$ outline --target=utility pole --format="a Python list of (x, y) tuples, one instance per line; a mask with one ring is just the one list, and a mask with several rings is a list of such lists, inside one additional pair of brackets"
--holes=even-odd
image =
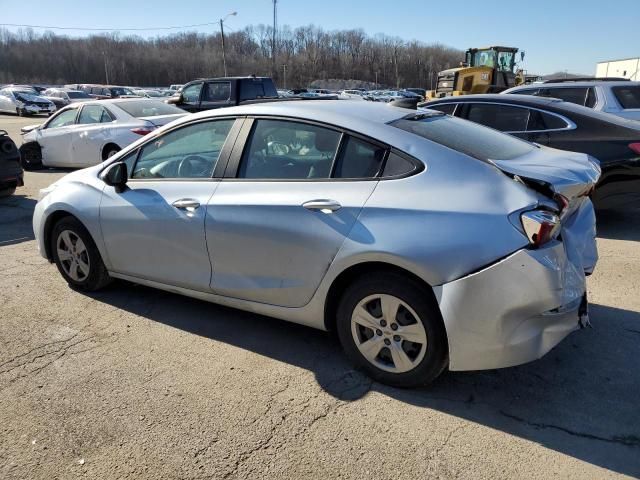
[(277, 21), (277, 0), (272, 0), (273, 4), (273, 21), (272, 44), (272, 70), (275, 75), (276, 72), (276, 43)]
[(227, 74), (226, 59), (225, 47), (224, 30), (223, 26), (224, 22), (229, 16), (233, 16), (237, 15), (237, 12), (231, 12), (224, 17), (219, 20), (220, 24), (221, 34), (222, 49), (223, 65), (224, 75), (226, 78)]
[(106, 53), (107, 52), (103, 51), (104, 66), (105, 76), (105, 81), (108, 86), (109, 84), (108, 69), (107, 62), (107, 58)]
[(285, 64), (282, 65), (283, 69), (284, 85), (284, 87), (282, 88), (286, 89), (286, 73), (287, 65)]

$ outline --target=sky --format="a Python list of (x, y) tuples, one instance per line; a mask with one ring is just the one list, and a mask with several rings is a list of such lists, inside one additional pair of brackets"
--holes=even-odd
[[(528, 2), (509, 2), (496, 0), (445, 2), (429, 0), (400, 0), (377, 2), (370, 0), (326, 0), (307, 2), (300, 0), (278, 0), (278, 24), (294, 27), (312, 24), (330, 30), (359, 28), (371, 35), (379, 33), (427, 43), (439, 43), (459, 49), (492, 45), (515, 46), (526, 52), (524, 67), (529, 73), (546, 74), (562, 71), (591, 75), (595, 74), (596, 63), (600, 61), (640, 56), (640, 0), (536, 0)], [(211, 0), (206, 2), (194, 0), (111, 0), (96, 2), (71, 0), (39, 1), (0, 0), (0, 24), (32, 24), (80, 28), (106, 28), (115, 31), (128, 28), (152, 28), (198, 24), (217, 21), (235, 10), (238, 15), (227, 18), (225, 26), (230, 30), (243, 28), (248, 25), (272, 24), (273, 0)], [(173, 33), (181, 30), (150, 30), (130, 33), (148, 37)], [(92, 32), (77, 30), (52, 30), (56, 33), (74, 36), (86, 36)], [(183, 30), (205, 32), (217, 31), (216, 24)], [(9, 30), (16, 31), (18, 27), (7, 26)], [(33, 29), (40, 32), (46, 29)]]

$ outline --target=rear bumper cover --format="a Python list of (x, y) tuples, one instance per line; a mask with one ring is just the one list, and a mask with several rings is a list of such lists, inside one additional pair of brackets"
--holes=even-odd
[(581, 308), (586, 289), (585, 268), (578, 262), (572, 261), (566, 251), (568, 247), (563, 242), (555, 241), (544, 248), (536, 250), (523, 249), (480, 271), (446, 284), (434, 288), (446, 327), (449, 342), (450, 370), (476, 370), (508, 367), (535, 360), (543, 356), (571, 332), (579, 327), (580, 313), (584, 314), (585, 305)]

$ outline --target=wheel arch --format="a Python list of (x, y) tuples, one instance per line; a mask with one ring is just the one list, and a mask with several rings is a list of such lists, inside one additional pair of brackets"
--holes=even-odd
[(106, 153), (113, 147), (115, 147), (118, 151), (122, 149), (119, 145), (114, 142), (107, 142), (102, 148), (101, 153), (101, 157), (103, 161), (107, 159), (106, 157)]
[(336, 314), (342, 291), (351, 283), (358, 278), (375, 273), (391, 272), (402, 276), (414, 282), (422, 288), (430, 299), (436, 309), (441, 321), (444, 323), (440, 309), (435, 294), (431, 285), (423, 279), (406, 269), (390, 263), (375, 261), (368, 261), (352, 265), (340, 273), (333, 281), (326, 295), (324, 311), (324, 326), (327, 331), (335, 331), (336, 321)]
[(56, 210), (47, 216), (43, 232), (44, 237), (43, 240), (46, 257), (49, 262), (53, 264), (53, 255), (51, 247), (51, 236), (55, 225), (64, 218), (69, 217), (73, 218), (83, 225), (87, 232), (91, 235), (89, 230), (79, 218), (68, 211), (64, 210)]

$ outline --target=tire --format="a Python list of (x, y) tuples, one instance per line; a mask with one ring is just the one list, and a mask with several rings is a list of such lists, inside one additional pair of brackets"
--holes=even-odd
[(15, 186), (10, 186), (6, 185), (4, 186), (0, 186), (0, 198), (5, 197), (11, 196), (15, 192), (17, 187)]
[(42, 156), (41, 147), (35, 142), (23, 144), (20, 148), (20, 154), (22, 167), (26, 170), (30, 171), (42, 169), (43, 168), (42, 161)]
[(106, 147), (103, 151), (103, 160), (105, 160), (109, 158), (117, 153), (121, 150), (119, 147), (113, 145)]
[(21, 117), (24, 117), (29, 116), (28, 112), (24, 109), (20, 108), (17, 108), (16, 111), (17, 115)]
[[(438, 305), (430, 293), (419, 283), (395, 272), (385, 272), (362, 277), (347, 288), (340, 300), (337, 311), (337, 333), (347, 357), (376, 381), (396, 387), (415, 387), (428, 384), (438, 377), (447, 366), (448, 348), (446, 333)], [(385, 307), (390, 315), (383, 314)], [(358, 321), (351, 320), (357, 317)]]
[(102, 260), (101, 256), (91, 236), (82, 223), (73, 217), (68, 216), (57, 222), (53, 228), (51, 238), (51, 251), (58, 270), (71, 288), (87, 292), (99, 290), (110, 283), (111, 279)]

